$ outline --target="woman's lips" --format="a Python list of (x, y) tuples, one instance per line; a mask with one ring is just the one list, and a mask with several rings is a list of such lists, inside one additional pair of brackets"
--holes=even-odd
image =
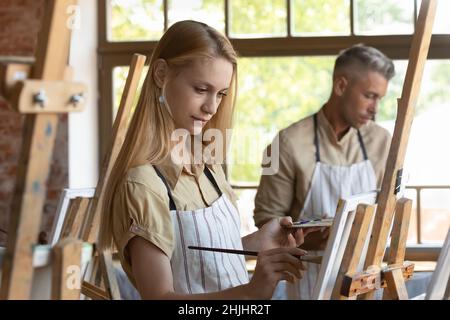
[(208, 121), (207, 119), (203, 119), (192, 116), (193, 120), (196, 121), (201, 122), (203, 124), (207, 123)]

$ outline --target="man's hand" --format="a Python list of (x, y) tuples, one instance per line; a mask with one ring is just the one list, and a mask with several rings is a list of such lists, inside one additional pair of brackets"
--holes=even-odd
[[(306, 241), (305, 241), (301, 247), (302, 249), (307, 250), (325, 250), (330, 232), (331, 228), (329, 227), (321, 227), (319, 228), (306, 228), (306, 230), (305, 231), (309, 229), (316, 229), (313, 231), (321, 231), (319, 232), (314, 232), (314, 234), (310, 235)], [(331, 217), (325, 214), (322, 217), (322, 219), (326, 219)]]
[(301, 245), (305, 242), (305, 238), (309, 233), (317, 231), (322, 228), (289, 228), (292, 224), (292, 217), (283, 217), (281, 218), (274, 218), (270, 220), (265, 224), (258, 231), (258, 237), (260, 240), (260, 246), (259, 250), (268, 250), (276, 248), (285, 247), (297, 247)]

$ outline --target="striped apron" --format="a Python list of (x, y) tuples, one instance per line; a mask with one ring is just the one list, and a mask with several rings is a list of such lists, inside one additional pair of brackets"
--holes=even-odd
[(197, 246), (238, 249), (242, 249), (242, 243), (240, 233), (240, 220), (238, 212), (232, 203), (221, 191), (209, 169), (205, 166), (204, 172), (220, 196), (210, 207), (189, 211), (177, 211), (170, 188), (165, 179), (155, 166), (155, 170), (167, 188), (170, 204), (170, 209), (174, 231), (174, 251), (170, 262), (172, 270), (174, 290), (177, 293), (193, 294), (213, 292), (248, 283), (249, 279), (244, 257), (241, 255), (193, 250), (189, 249), (188, 246)]
[[(302, 219), (321, 218), (325, 215), (334, 218), (339, 198), (361, 193), (376, 190), (376, 177), (373, 166), (368, 158), (364, 143), (361, 134), (358, 129), (357, 133), (359, 142), (364, 159), (364, 161), (347, 166), (338, 166), (325, 164), (320, 161), (320, 153), (318, 136), (317, 113), (313, 116), (314, 122), (314, 142), (316, 150), (316, 164), (313, 175), (310, 189), (305, 199), (305, 203), (300, 216)], [(314, 264), (306, 264), (307, 269), (301, 280), (293, 284), (286, 283), (286, 288), (288, 299), (298, 299), (307, 300), (311, 298), (319, 271), (320, 265)], [(309, 250), (308, 252), (313, 255), (323, 255), (323, 251), (317, 251)]]

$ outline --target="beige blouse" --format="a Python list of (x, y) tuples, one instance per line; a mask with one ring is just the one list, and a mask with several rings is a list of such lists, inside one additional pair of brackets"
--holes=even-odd
[[(135, 236), (139, 236), (149, 241), (163, 251), (170, 260), (174, 247), (173, 227), (171, 219), (167, 189), (152, 165), (146, 164), (131, 169), (117, 189), (114, 200), (113, 217), (113, 237), (116, 244), (122, 265), (130, 280), (134, 283), (129, 259), (125, 249), (129, 241)], [(166, 180), (170, 187), (177, 210), (187, 211), (208, 207), (219, 198), (217, 191), (203, 172), (205, 164), (193, 165), (177, 165), (169, 159), (157, 167)], [(235, 195), (231, 187), (226, 180), (221, 165), (207, 165), (223, 194), (227, 196), (237, 208)]]
[[(275, 175), (262, 175), (255, 200), (254, 218), (256, 225), (260, 226), (272, 217), (292, 216), (294, 221), (298, 218), (309, 190), (314, 169), (316, 164), (314, 140), (314, 130), (313, 117), (310, 116), (295, 123), (279, 132), (279, 170)], [(357, 137), (357, 130), (352, 128), (338, 141), (336, 134), (321, 109), (318, 113), (318, 127), (320, 158), (321, 162), (333, 165), (347, 166), (365, 160)], [(389, 132), (372, 121), (370, 121), (359, 129), (369, 158), (374, 168), (377, 179), (377, 187), (381, 186), (383, 176), (391, 139)]]

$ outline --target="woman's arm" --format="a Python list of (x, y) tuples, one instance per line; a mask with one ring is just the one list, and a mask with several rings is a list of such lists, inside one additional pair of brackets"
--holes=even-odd
[(137, 236), (131, 239), (127, 247), (131, 261), (132, 271), (139, 291), (142, 299), (169, 299), (176, 300), (199, 299), (270, 299), (277, 284), (281, 280), (287, 280), (293, 282), (295, 278), (300, 278), (300, 268), (302, 268), (300, 260), (292, 255), (301, 255), (305, 252), (297, 248), (282, 248), (261, 252), (258, 258), (254, 274), (250, 283), (231, 288), (221, 291), (211, 293), (197, 294), (179, 294), (174, 292), (172, 273), (169, 258), (157, 247), (143, 238)]

